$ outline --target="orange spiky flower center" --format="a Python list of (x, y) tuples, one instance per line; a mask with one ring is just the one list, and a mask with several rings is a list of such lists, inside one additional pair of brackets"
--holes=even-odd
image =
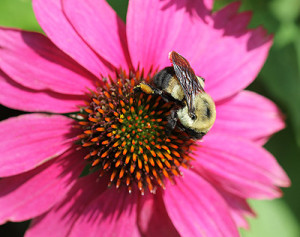
[(175, 176), (181, 175), (180, 166), (188, 167), (190, 158), (188, 155), (190, 146), (194, 143), (187, 135), (178, 129), (170, 131), (167, 127), (169, 114), (174, 105), (167, 103), (159, 96), (142, 93), (135, 93), (133, 89), (137, 85), (142, 81), (149, 82), (152, 78), (151, 73), (144, 78), (142, 73), (138, 71), (127, 74), (123, 71), (116, 73), (116, 78), (105, 83), (105, 86), (98, 87), (97, 90), (89, 94), (90, 99), (87, 103), (86, 107), (81, 108), (79, 124), (83, 132), (79, 137), (79, 142), (82, 148), (89, 149), (89, 152), (85, 159), (90, 161), (88, 168), (89, 172), (97, 171), (101, 176), (106, 173), (111, 177), (108, 186), (114, 185), (118, 188), (122, 185), (127, 186), (130, 193), (135, 184), (143, 195), (145, 188), (148, 188), (154, 194), (158, 186), (165, 188), (164, 180), (168, 178), (172, 183)]

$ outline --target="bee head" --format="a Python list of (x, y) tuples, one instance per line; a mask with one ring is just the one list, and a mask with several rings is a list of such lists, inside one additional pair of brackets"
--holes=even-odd
[(216, 113), (215, 104), (211, 97), (208, 94), (204, 93), (199, 93), (195, 98), (193, 105), (193, 110), (191, 111), (190, 112), (187, 105), (177, 111), (178, 118), (181, 123), (183, 126), (196, 132), (206, 134), (214, 124), (216, 117)]

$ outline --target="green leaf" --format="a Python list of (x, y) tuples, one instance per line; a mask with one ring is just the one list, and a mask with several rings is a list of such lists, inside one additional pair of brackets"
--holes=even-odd
[(292, 135), (292, 128), (288, 122), (287, 128), (272, 136), (271, 138), (265, 146), (277, 159), (279, 163), (287, 173), (292, 183), (290, 187), (283, 190), (284, 195), (283, 199), (288, 203), (288, 205), (293, 208), (291, 210), (298, 219), (298, 222), (300, 222), (300, 191), (299, 193), (300, 187), (300, 178), (299, 173), (300, 161), (299, 156), (300, 158), (300, 150), (297, 146), (296, 141)]
[(276, 17), (276, 18), (280, 20), (280, 22), (292, 22), (296, 20), (300, 12), (300, 1), (298, 0), (272, 0), (269, 5), (271, 10)]
[[(280, 104), (284, 105), (287, 119), (290, 120), (294, 128), (294, 136), (296, 136), (297, 142), (300, 147), (300, 78), (299, 70), (300, 50), (300, 45), (296, 47), (296, 44), (289, 44), (289, 45), (279, 49), (274, 48), (270, 51), (270, 55), (268, 61), (265, 65), (264, 69), (261, 73), (262, 78), (261, 82), (263, 83), (265, 88)], [(296, 50), (298, 47), (298, 51)]]
[(107, 1), (111, 6), (114, 9), (124, 22), (126, 22), (126, 17), (128, 4), (128, 0), (107, 0)]
[(298, 0), (273, 0), (269, 5), (270, 12), (272, 12), (272, 15), (278, 20), (280, 25), (275, 35), (275, 46), (285, 46), (295, 41), (294, 40), (299, 36), (299, 23), (297, 26), (297, 19), (300, 15), (300, 1)]
[(289, 208), (284, 201), (280, 200), (275, 200), (271, 201), (250, 201), (251, 206), (256, 210), (257, 217), (249, 220), (250, 225), (250, 229), (246, 230), (242, 229), (240, 232), (242, 237), (295, 237), (300, 236), (300, 230), (299, 225), (293, 215)]
[(98, 169), (100, 168), (93, 167), (91, 163), (90, 163), (86, 165), (83, 170), (79, 176), (80, 177), (84, 177), (93, 173), (100, 170)]
[(274, 43), (269, 55), (268, 59), (260, 75), (259, 82), (268, 96), (280, 104), (282, 109), (286, 116), (288, 121), (292, 124), (294, 130), (293, 134), (297, 141), (298, 146), (300, 146), (300, 70), (300, 28), (299, 24), (300, 14), (300, 0), (276, 0), (268, 1), (253, 0), (242, 2), (241, 11), (246, 10), (253, 10), (253, 17), (250, 26), (255, 27), (262, 25), (267, 28), (268, 31), (274, 33)]
[(32, 1), (30, 0), (1, 0), (0, 9), (1, 14), (0, 15), (0, 25), (3, 26), (12, 27), (16, 27), (22, 29), (33, 31), (37, 31), (42, 32), (42, 31), (35, 18), (32, 7)]

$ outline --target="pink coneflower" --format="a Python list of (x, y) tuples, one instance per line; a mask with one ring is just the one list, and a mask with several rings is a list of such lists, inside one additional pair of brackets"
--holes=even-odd
[[(234, 3), (215, 13), (211, 13), (213, 1), (165, 0), (146, 1), (138, 0), (129, 1), (126, 26), (106, 2), (102, 0), (33, 0), (33, 6), (37, 19), (49, 39), (41, 34), (6, 28), (0, 30), (1, 103), (10, 108), (38, 113), (27, 114), (1, 121), (0, 128), (2, 140), (0, 144), (1, 157), (0, 164), (0, 222), (33, 220), (25, 236), (238, 236), (237, 227), (247, 227), (246, 216), (255, 215), (245, 200), (281, 197), (280, 187), (289, 186), (289, 179), (273, 157), (262, 146), (273, 133), (283, 128), (284, 124), (277, 108), (271, 101), (255, 93), (242, 90), (254, 80), (266, 59), (272, 40), (261, 27), (252, 30), (246, 29), (252, 13), (237, 13), (240, 3)], [(206, 91), (216, 102), (217, 118), (215, 124), (202, 141), (195, 142), (177, 129), (168, 134), (166, 130), (167, 118), (172, 105), (163, 101), (160, 97), (133, 93), (133, 89), (140, 81), (150, 81), (156, 72), (170, 65), (168, 53), (174, 50), (188, 59), (195, 72), (206, 79)]]

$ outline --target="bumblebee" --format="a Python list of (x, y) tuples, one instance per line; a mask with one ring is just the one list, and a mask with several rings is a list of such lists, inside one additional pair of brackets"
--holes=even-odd
[(155, 75), (151, 84), (141, 83), (135, 88), (135, 91), (141, 91), (148, 94), (155, 94), (160, 96), (167, 102), (173, 102), (176, 104), (175, 109), (171, 110), (170, 118), (168, 118), (170, 130), (174, 129), (176, 125), (182, 130), (186, 132), (192, 139), (200, 139), (208, 132), (215, 122), (216, 116), (216, 110), (214, 101), (204, 90), (205, 82), (203, 78), (196, 76), (188, 61), (182, 56), (174, 51), (169, 53), (169, 58), (172, 64), (172, 67), (166, 67)]

